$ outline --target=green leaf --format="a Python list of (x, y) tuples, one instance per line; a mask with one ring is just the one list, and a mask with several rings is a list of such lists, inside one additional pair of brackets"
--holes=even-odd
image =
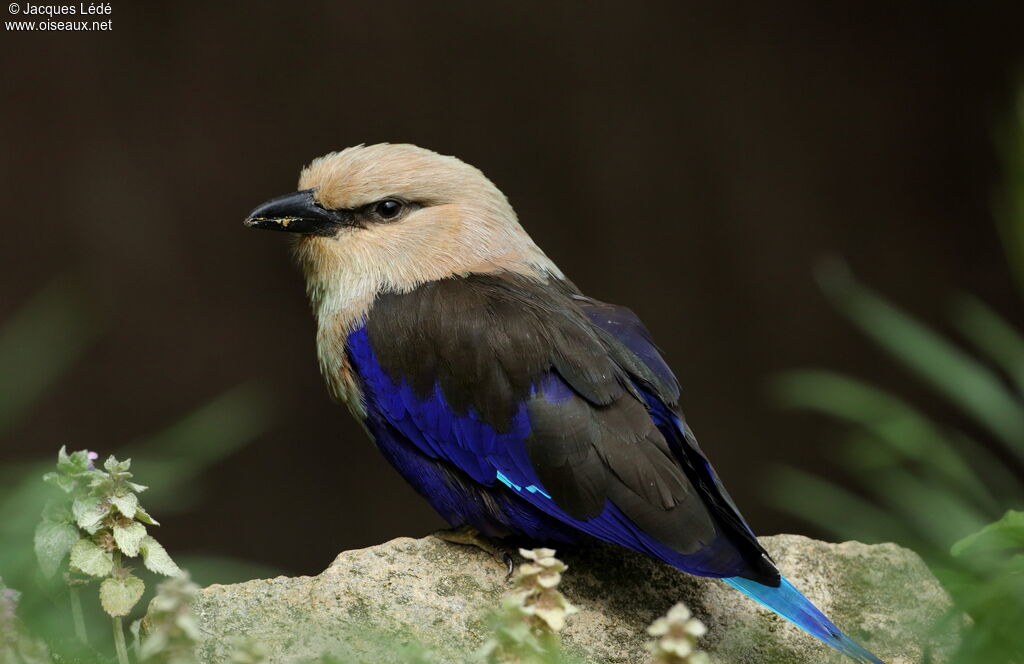
[(74, 544), (70, 552), (70, 562), (71, 566), (89, 575), (100, 577), (109, 575), (113, 569), (112, 555), (102, 549), (88, 538), (83, 538)]
[(137, 509), (135, 513), (134, 518), (146, 524), (151, 525), (160, 525), (145, 509), (140, 506)]
[(783, 510), (799, 517), (839, 537), (857, 539), (868, 543), (886, 541), (905, 541), (906, 529), (901, 521), (865, 499), (814, 475), (793, 468), (778, 468), (769, 476), (773, 478), (769, 486), (774, 504)]
[(43, 481), (56, 487), (66, 493), (73, 491), (77, 483), (73, 477), (57, 472), (51, 471), (43, 475)]
[(85, 473), (89, 471), (89, 454), (88, 450), (79, 450), (67, 455), (65, 446), (62, 447), (58, 454), (57, 470), (62, 473), (71, 475), (75, 475)]
[(117, 473), (123, 473), (129, 471), (131, 463), (131, 459), (127, 459), (123, 461), (118, 461), (112, 454), (104, 461), (104, 468), (107, 472), (112, 474)]
[(1024, 512), (1010, 510), (997, 522), (987, 525), (979, 531), (961, 539), (952, 546), (951, 554), (956, 557), (973, 556), (1013, 552), (1024, 550)]
[(127, 493), (111, 496), (110, 499), (111, 504), (122, 514), (130, 518), (134, 518), (139, 504), (138, 497), (133, 493)]
[[(931, 546), (935, 555), (946, 551), (959, 538), (983, 526), (991, 517), (980, 512), (971, 505), (962, 494), (945, 490), (900, 467), (892, 467), (874, 472), (865, 482), (873, 487), (878, 499), (886, 508), (886, 513), (901, 516), (909, 531), (904, 536), (915, 533)], [(917, 548), (918, 553), (926, 553), (921, 548)]]
[(1019, 392), (1024, 392), (1024, 336), (1005, 319), (978, 298), (971, 295), (962, 295), (954, 303), (954, 321), (962, 333), (982, 352), (998, 364), (1005, 373), (1012, 378)]
[(147, 533), (145, 526), (141, 523), (133, 522), (126, 526), (115, 525), (112, 529), (114, 539), (118, 547), (125, 556), (134, 557), (138, 555), (140, 550), (140, 546)]
[(41, 570), (45, 576), (51, 577), (56, 574), (64, 560), (80, 537), (78, 528), (70, 523), (64, 522), (42, 521), (36, 528), (34, 539), (34, 548)]
[(140, 547), (145, 567), (151, 571), (169, 576), (177, 576), (181, 574), (181, 570), (174, 562), (167, 553), (165, 549), (152, 537), (147, 535), (142, 541)]
[(88, 450), (77, 451), (69, 455), (63, 446), (58, 454), (57, 470), (46, 473), (43, 477), (44, 481), (59, 488), (66, 493), (71, 493), (78, 485), (79, 480), (85, 479), (96, 472), (89, 467), (90, 461)]
[(109, 578), (104, 580), (100, 587), (100, 599), (104, 610), (113, 617), (121, 617), (128, 614), (141, 598), (145, 590), (144, 582), (136, 577), (130, 575), (124, 578)]
[(101, 522), (109, 513), (109, 507), (103, 500), (95, 497), (88, 496), (75, 499), (72, 508), (72, 512), (75, 518), (77, 525), (91, 534), (95, 533), (99, 529)]
[(948, 434), (906, 402), (873, 386), (835, 372), (819, 370), (804, 370), (785, 374), (775, 381), (774, 390), (785, 406), (812, 409), (862, 427), (890, 450), (904, 459), (925, 466), (935, 482), (956, 493), (970, 495), (993, 516), (1001, 512), (1007, 501), (1019, 501), (1024, 499), (1020, 484), (1001, 460), (995, 457), (983, 447), (959, 434)]
[(959, 349), (933, 330), (902, 311), (874, 292), (857, 282), (842, 263), (833, 262), (822, 266), (818, 275), (821, 287), (840, 310), (894, 358), (923, 378), (953, 403), (1000, 439), (1007, 448), (1024, 457), (1024, 406), (993, 371)]
[(70, 508), (70, 504), (64, 500), (49, 500), (45, 505), (42, 514), (43, 520), (54, 522), (66, 522), (73, 525), (74, 517)]

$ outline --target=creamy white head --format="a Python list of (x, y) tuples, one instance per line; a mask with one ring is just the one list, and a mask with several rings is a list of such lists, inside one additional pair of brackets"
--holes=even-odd
[(268, 204), (255, 210), (248, 221), (254, 225), (294, 231), (299, 235), (293, 251), (306, 277), (309, 294), (319, 321), (340, 316), (347, 328), (360, 319), (379, 292), (405, 292), (424, 282), (475, 272), (512, 271), (544, 279), (562, 274), (526, 234), (504, 194), (477, 169), (459, 160), (408, 144), (379, 144), (353, 147), (318, 158), (302, 171), (298, 187), (313, 197), (306, 208), (334, 214), (334, 221), (320, 224), (311, 232), (302, 212), (283, 211), (279, 203), (268, 216)]

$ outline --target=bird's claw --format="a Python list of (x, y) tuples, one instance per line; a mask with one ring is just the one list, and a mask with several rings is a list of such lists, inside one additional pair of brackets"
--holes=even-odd
[(515, 560), (512, 554), (505, 549), (502, 553), (503, 561), (507, 568), (507, 573), (505, 577), (505, 582), (508, 583), (511, 579), (515, 570)]
[(471, 526), (463, 526), (438, 531), (433, 534), (440, 539), (457, 544), (473, 546), (488, 553), (505, 566), (507, 570), (505, 578), (506, 584), (512, 577), (515, 570), (515, 557), (511, 551), (483, 535), (476, 529)]

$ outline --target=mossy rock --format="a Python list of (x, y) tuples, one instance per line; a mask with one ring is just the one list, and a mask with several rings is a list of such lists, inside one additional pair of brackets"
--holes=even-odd
[[(430, 538), (399, 538), (372, 548), (343, 552), (320, 576), (258, 580), (227, 586), (217, 585), (201, 590), (195, 608), (205, 639), (199, 649), (201, 661), (229, 662), (235, 637), (244, 636), (260, 642), (272, 663), (304, 661), (328, 654), (343, 662), (468, 662), (486, 638), (486, 617), (509, 589), (503, 565), (479, 549)], [(683, 600), (710, 629), (702, 644), (716, 664), (842, 664), (849, 661), (717, 580), (692, 577), (643, 556), (610, 546), (594, 545), (558, 554), (570, 566), (561, 587), (565, 595), (580, 609), (563, 632), (566, 650), (589, 662), (645, 663), (646, 626), (677, 602)], [(896, 545), (830, 544), (792, 535), (761, 538), (784, 574), (843, 629), (890, 664), (944, 664), (957, 645), (958, 634), (950, 631), (936, 637), (931, 628), (951, 609), (951, 601), (917, 555)]]

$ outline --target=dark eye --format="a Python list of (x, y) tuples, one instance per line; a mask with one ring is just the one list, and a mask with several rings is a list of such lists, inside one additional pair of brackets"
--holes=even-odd
[(402, 202), (392, 199), (385, 199), (374, 204), (373, 211), (380, 219), (389, 220), (396, 218), (402, 212), (403, 206)]

